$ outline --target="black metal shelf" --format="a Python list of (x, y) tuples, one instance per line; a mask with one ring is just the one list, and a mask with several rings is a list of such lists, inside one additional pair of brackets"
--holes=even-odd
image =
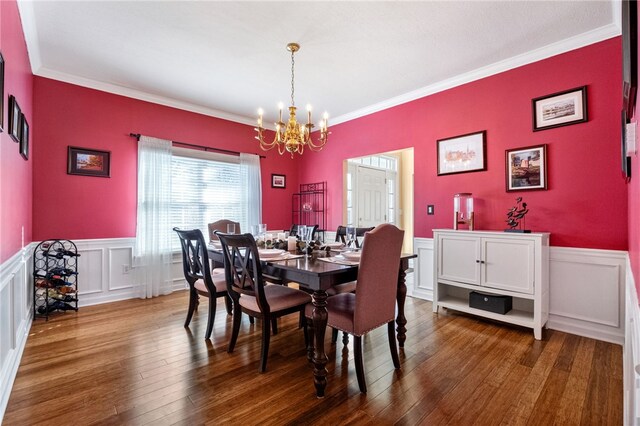
[(318, 236), (322, 235), (321, 240), (325, 241), (326, 221), (326, 198), (327, 182), (316, 182), (318, 183), (300, 184), (300, 192), (293, 194), (292, 201), (292, 223), (300, 225), (318, 225)]
[(50, 314), (59, 311), (78, 311), (78, 284), (77, 259), (80, 255), (75, 244), (71, 240), (53, 239), (41, 242), (34, 250), (33, 262), (34, 290), (34, 319), (42, 317), (48, 320)]

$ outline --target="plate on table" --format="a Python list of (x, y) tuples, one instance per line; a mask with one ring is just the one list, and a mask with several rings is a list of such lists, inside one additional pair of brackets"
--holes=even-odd
[(326, 242), (323, 247), (327, 247), (331, 249), (339, 249), (344, 247), (344, 244), (341, 242)]
[(349, 252), (344, 252), (340, 254), (346, 259), (350, 261), (359, 261), (361, 257), (361, 252), (359, 251), (347, 251)]
[(258, 252), (260, 259), (268, 259), (277, 257), (281, 256), (284, 252), (284, 250), (278, 249), (259, 249)]

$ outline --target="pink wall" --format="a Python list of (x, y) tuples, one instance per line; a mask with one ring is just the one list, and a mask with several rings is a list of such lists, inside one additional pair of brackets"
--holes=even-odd
[[(500, 230), (505, 228), (505, 214), (517, 196), (523, 196), (531, 211), (526, 220), (527, 229), (552, 232), (551, 244), (561, 246), (627, 250), (627, 189), (621, 176), (619, 150), (621, 93), (621, 38), (614, 38), (442, 92), (333, 127), (327, 147), (321, 152), (305, 158), (300, 176), (301, 183), (327, 179), (329, 190), (329, 229), (334, 229), (342, 222), (342, 159), (412, 147), (415, 155), (414, 195), (415, 237), (431, 237), (433, 228), (451, 228), (453, 193), (472, 192), (476, 199), (477, 229)], [(531, 99), (582, 85), (588, 85), (588, 122), (539, 132), (532, 132)], [(436, 140), (482, 130), (487, 130), (487, 171), (437, 177)], [(539, 144), (548, 144), (548, 190), (511, 193), (505, 192), (505, 150)], [(426, 204), (435, 204), (435, 216), (426, 216)]]
[[(17, 5), (14, 0), (0, 2), (0, 49), (5, 61), (4, 97), (2, 101), (5, 107), (4, 120), (4, 130), (0, 136), (0, 263), (11, 257), (23, 247), (23, 231), (25, 245), (32, 241), (32, 161), (33, 148), (36, 135), (32, 111), (33, 87), (33, 79)], [(26, 162), (19, 153), (19, 144), (14, 142), (8, 134), (8, 95), (15, 96), (30, 125), (30, 159)]]
[[(136, 193), (137, 147), (135, 139), (129, 136), (131, 132), (178, 141), (239, 151), (263, 154), (255, 141), (253, 127), (81, 87), (36, 76), (34, 87), (35, 95), (34, 114), (40, 143), (33, 156), (35, 166), (33, 196), (33, 232), (36, 239), (61, 237), (75, 239), (134, 237), (136, 229)], [(270, 150), (262, 161), (263, 196), (266, 201), (262, 219), (271, 227), (288, 227), (290, 223), (290, 201), (293, 190), (297, 185), (297, 163)], [(68, 145), (111, 151), (111, 178), (86, 177), (66, 174)], [(289, 178), (287, 189), (272, 189), (270, 185), (271, 173), (285, 174)]]
[[(631, 179), (628, 186), (628, 232), (629, 246), (628, 248), (631, 266), (637, 291), (640, 293), (640, 158), (637, 154), (632, 156), (632, 170)], [(636, 105), (633, 121), (638, 121), (638, 115), (640, 112), (640, 108)], [(640, 81), (640, 66), (638, 72), (638, 81)], [(637, 29), (640, 31), (640, 21)], [(640, 58), (640, 44), (639, 47), (639, 56)]]

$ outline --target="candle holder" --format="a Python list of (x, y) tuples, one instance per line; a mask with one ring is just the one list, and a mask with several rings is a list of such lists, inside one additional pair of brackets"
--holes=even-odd
[(469, 230), (474, 230), (474, 221), (473, 198), (471, 193), (459, 193), (454, 195), (454, 229), (458, 230), (460, 225), (467, 225)]

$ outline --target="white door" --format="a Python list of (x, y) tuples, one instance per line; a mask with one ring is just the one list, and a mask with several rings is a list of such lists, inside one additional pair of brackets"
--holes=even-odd
[(361, 227), (373, 227), (386, 222), (387, 202), (386, 171), (382, 170), (369, 168), (368, 167), (358, 166), (356, 170), (357, 209), (356, 226)]
[(534, 293), (534, 276), (535, 272), (534, 263), (535, 244), (533, 240), (498, 239), (482, 238), (482, 248), (484, 257), (482, 285), (488, 287), (532, 294)]
[(438, 260), (437, 269), (438, 279), (448, 280), (475, 285), (480, 285), (481, 255), (481, 248), (480, 237), (465, 235), (446, 235), (437, 235), (436, 242), (439, 255)]

